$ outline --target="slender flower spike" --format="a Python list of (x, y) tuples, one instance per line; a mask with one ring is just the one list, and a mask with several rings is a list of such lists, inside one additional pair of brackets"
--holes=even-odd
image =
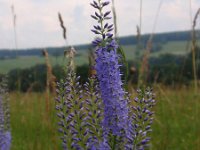
[[(99, 89), (96, 83), (96, 79), (92, 77), (89, 79), (89, 83), (85, 83), (84, 87), (79, 83), (80, 77), (77, 77), (73, 67), (68, 62), (67, 70), (67, 74), (65, 80), (60, 81), (57, 85), (57, 90), (56, 107), (58, 119), (59, 133), (60, 133), (63, 147), (64, 150), (68, 150), (75, 149), (73, 150), (90, 149), (94, 148), (99, 146), (99, 141), (102, 141), (102, 128), (101, 130), (102, 110), (101, 112), (102, 105), (100, 99)], [(73, 61), (73, 56), (69, 61)], [(84, 89), (84, 94), (83, 92)]]
[[(114, 40), (105, 47), (99, 47), (96, 51), (97, 58), (96, 59), (96, 67), (97, 75), (99, 82), (101, 93), (101, 97), (103, 101), (104, 107), (104, 117), (102, 127), (103, 125), (104, 132), (104, 136), (109, 142), (109, 135), (113, 136), (114, 140), (115, 141), (111, 141), (119, 144), (120, 142), (121, 141), (116, 142), (116, 140), (118, 140), (123, 137), (125, 137), (123, 134), (127, 132), (128, 120), (128, 110), (127, 101), (125, 98), (125, 92), (122, 87), (123, 84), (121, 80), (120, 70), (120, 66), (118, 62), (119, 57), (117, 53), (117, 45)], [(108, 144), (113, 146), (111, 143)], [(116, 146), (118, 145), (114, 145), (114, 147)]]
[(148, 147), (149, 145), (150, 140), (149, 133), (153, 130), (151, 129), (151, 125), (153, 122), (153, 114), (154, 114), (153, 110), (152, 110), (155, 104), (155, 96), (151, 89), (149, 88), (145, 89), (147, 90), (137, 90), (138, 95), (139, 96), (134, 99), (135, 103), (135, 104), (130, 110), (130, 124), (129, 128), (131, 135), (129, 136), (129, 140), (127, 145), (127, 149), (139, 150), (141, 149), (142, 150)]
[(58, 82), (58, 86), (57, 93), (58, 95), (56, 99), (56, 104), (57, 115), (59, 120), (58, 124), (59, 128), (59, 132), (61, 133), (61, 137), (63, 145), (63, 149), (67, 150), (70, 149), (86, 149), (87, 145), (86, 144), (88, 140), (88, 136), (85, 136), (88, 134), (87, 123), (85, 112), (83, 105), (84, 104), (82, 91), (82, 87), (79, 82), (80, 77), (77, 77), (73, 70), (68, 69), (68, 72), (67, 76), (64, 82), (63, 81), (59, 83)]
[(126, 128), (127, 124), (128, 114), (127, 102), (124, 97), (125, 97), (125, 93), (123, 89), (122, 88), (122, 83), (120, 73), (120, 68), (119, 70), (120, 65), (118, 63), (118, 55), (116, 51), (117, 47), (116, 43), (113, 40), (108, 46), (104, 47), (98, 48), (96, 52), (97, 55), (96, 64), (97, 75), (100, 83), (101, 95), (104, 105), (104, 118), (105, 116), (103, 123), (105, 129), (106, 127), (108, 131), (110, 130), (112, 131), (114, 135), (121, 135), (121, 130)]
[(7, 88), (6, 83), (4, 77), (0, 82), (0, 149), (3, 150), (10, 150), (11, 140), (10, 123), (10, 116), (8, 102), (9, 99), (8, 98)]
[[(113, 30), (112, 26), (114, 26), (107, 23), (104, 24), (104, 20), (108, 20), (112, 18), (110, 17), (111, 11), (109, 11), (103, 12), (105, 6), (106, 8), (107, 4), (108, 6), (110, 2), (108, 1), (100, 0), (96, 0), (98, 1), (94, 1), (91, 3), (91, 7), (92, 5), (97, 11), (94, 13), (95, 14), (90, 16), (97, 21), (99, 25), (95, 26), (94, 25), (94, 29), (90, 30), (94, 33), (102, 36), (102, 38), (104, 41), (105, 42), (112, 40), (112, 38), (113, 34), (109, 33)], [(103, 43), (97, 42), (99, 41), (95, 41), (92, 43), (96, 46)]]
[(95, 12), (96, 19), (97, 17), (100, 29), (96, 25), (92, 31), (98, 32), (102, 37), (101, 41), (98, 39), (93, 42), (94, 46), (97, 46), (96, 53), (96, 66), (97, 76), (99, 83), (101, 93), (101, 97), (103, 101), (104, 107), (104, 116), (102, 124), (104, 140), (101, 146), (106, 147), (110, 147), (110, 149), (114, 149), (120, 146), (120, 142), (123, 142), (125, 135), (127, 131), (128, 123), (128, 110), (127, 101), (125, 97), (125, 92), (122, 86), (123, 84), (121, 80), (120, 67), (119, 60), (119, 56), (117, 53), (118, 46), (116, 42), (112, 38), (113, 34), (110, 32), (113, 30), (112, 26), (107, 23), (104, 23), (104, 19), (105, 20), (111, 19), (110, 15), (111, 11), (103, 12), (103, 8), (109, 4), (109, 1), (98, 0), (98, 2), (93, 2), (92, 4), (99, 7), (95, 7), (99, 12)]
[(88, 146), (89, 147), (92, 149), (98, 148), (100, 143), (103, 139), (102, 138), (102, 125), (101, 127), (102, 122), (103, 112), (102, 110), (103, 106), (102, 101), (100, 97), (100, 93), (98, 83), (95, 75), (93, 75), (93, 76), (89, 78), (88, 83), (86, 82), (84, 85), (86, 101), (87, 119), (89, 127), (88, 130), (89, 128), (88, 132), (91, 133), (87, 135), (89, 135)]

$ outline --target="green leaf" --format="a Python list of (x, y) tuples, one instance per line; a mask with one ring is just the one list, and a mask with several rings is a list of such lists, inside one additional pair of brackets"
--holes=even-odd
[(124, 81), (125, 85), (124, 83), (126, 89), (127, 89), (128, 75), (128, 65), (125, 54), (122, 47), (120, 46), (119, 46), (117, 51), (119, 55), (120, 55), (122, 59), (121, 58), (121, 63), (125, 66), (124, 77), (125, 77)]

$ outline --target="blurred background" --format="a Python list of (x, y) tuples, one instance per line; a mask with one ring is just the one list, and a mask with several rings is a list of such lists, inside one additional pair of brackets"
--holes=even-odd
[[(60, 149), (60, 144), (57, 133), (56, 126), (56, 118), (54, 110), (54, 100), (56, 83), (65, 77), (65, 73), (64, 69), (68, 60), (65, 54), (71, 50), (76, 51), (74, 58), (77, 74), (82, 76), (81, 83), (86, 82), (89, 74), (94, 63), (94, 47), (92, 47), (91, 42), (95, 37), (91, 31), (95, 24), (90, 15), (94, 13), (94, 9), (90, 5), (91, 1), (75, 0), (71, 1), (63, 0), (45, 0), (41, 1), (37, 0), (0, 0), (0, 77), (6, 75), (8, 79), (8, 86), (10, 93), (11, 124), (13, 139), (12, 150), (47, 150)], [(124, 1), (120, 0), (112, 0), (113, 20), (115, 28), (115, 36), (123, 50), (125, 54), (128, 66), (121, 69), (124, 75), (123, 79), (127, 81), (129, 91), (134, 94), (136, 89), (142, 85), (153, 87), (157, 96), (156, 117), (153, 127), (151, 149), (156, 150), (200, 150), (200, 122), (198, 118), (200, 106), (200, 96), (199, 92), (200, 78), (200, 0), (128, 0)], [(63, 21), (64, 28), (60, 26)]]

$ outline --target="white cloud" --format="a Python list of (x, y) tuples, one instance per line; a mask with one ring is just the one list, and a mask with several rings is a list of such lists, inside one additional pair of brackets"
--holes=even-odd
[[(17, 16), (17, 26), (18, 44), (20, 48), (54, 46), (60, 46), (66, 44), (62, 38), (62, 31), (59, 25), (57, 14), (58, 11), (62, 13), (63, 19), (68, 30), (68, 44), (89, 43), (93, 39), (94, 35), (90, 32), (93, 22), (89, 15), (95, 10), (89, 5), (90, 0), (86, 1), (86, 0), (37, 0), (0, 0), (0, 48), (14, 48), (13, 29), (11, 14), (11, 4), (14, 3)], [(160, 12), (156, 29), (156, 32), (172, 31), (190, 29), (189, 4), (189, 0), (163, 0), (163, 4)], [(119, 35), (125, 35), (136, 34), (136, 26), (139, 22), (139, 0), (115, 0), (117, 14)], [(148, 33), (152, 32), (153, 24), (160, 0), (143, 0), (143, 14), (142, 33)], [(193, 11), (193, 16), (200, 4), (199, 0), (195, 0), (192, 5)]]

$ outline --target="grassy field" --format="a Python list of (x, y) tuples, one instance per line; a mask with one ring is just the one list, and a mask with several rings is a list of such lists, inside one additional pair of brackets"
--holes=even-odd
[[(4, 74), (9, 72), (10, 70), (18, 68), (21, 69), (28, 68), (34, 66), (38, 64), (43, 64), (45, 63), (45, 59), (44, 57), (34, 56), (25, 56), (21, 57), (17, 57), (16, 59), (10, 59), (0, 60), (0, 73), (4, 73)], [(81, 51), (77, 57), (76, 56), (75, 61), (77, 65), (81, 65), (87, 63), (88, 63), (88, 55), (85, 51)], [(50, 63), (51, 61), (52, 65), (61, 65), (65, 64), (65, 60), (63, 56), (55, 57), (51, 56), (50, 59)]]
[(162, 46), (162, 50), (158, 52), (153, 53), (152, 56), (159, 56), (161, 54), (166, 54), (166, 53), (178, 55), (183, 55), (187, 53), (188, 51), (189, 53), (189, 49), (191, 45), (190, 46), (190, 42), (177, 41), (175, 42), (169, 42), (165, 44)]
[[(156, 118), (153, 127), (151, 149), (154, 150), (200, 150), (200, 122), (199, 118), (200, 112), (200, 94), (194, 94), (191, 89), (176, 89), (162, 88), (156, 85), (155, 90), (157, 97), (157, 104), (155, 109), (156, 113)], [(50, 112), (46, 111), (45, 102), (45, 94), (33, 93), (11, 93), (11, 102), (10, 100), (11, 108), (11, 116), (12, 138), (13, 138), (12, 145), (12, 150), (60, 150), (61, 148), (59, 139), (57, 131), (56, 115), (54, 109), (54, 99), (52, 95), (50, 105)]]
[(200, 150), (200, 122), (199, 118), (200, 112), (200, 94), (194, 94), (191, 89), (161, 89), (160, 87), (156, 90), (158, 97), (158, 101), (156, 109), (156, 118), (155, 123), (153, 127), (153, 144), (152, 149), (159, 150)]
[[(22, 57), (19, 57), (15, 59), (10, 59), (0, 60), (0, 73), (7, 73), (11, 70), (17, 68), (23, 69), (24, 68), (28, 68), (35, 65), (40, 64), (44, 64), (45, 62), (44, 57), (30, 56), (26, 56)], [(161, 54), (165, 54), (167, 53), (179, 55), (185, 54), (188, 50), (187, 46), (188, 42), (180, 41), (181, 42), (177, 41), (178, 42), (169, 42), (163, 45), (161, 51), (152, 53), (151, 56), (158, 56)], [(80, 50), (82, 51), (78, 51), (78, 56), (76, 57), (75, 58), (76, 65), (80, 65), (87, 64), (88, 62), (88, 51), (86, 50)], [(127, 45), (129, 46), (123, 46), (127, 59), (128, 60), (132, 60), (135, 58), (136, 50), (136, 46), (132, 45)], [(61, 65), (65, 64), (63, 56), (55, 57), (51, 56), (50, 59), (52, 65), (57, 65), (57, 64)], [(140, 55), (144, 51), (141, 51), (137, 53)]]
[(56, 125), (56, 119), (54, 109), (54, 105), (53, 96), (50, 102), (50, 109), (49, 113), (47, 113), (45, 105), (45, 96), (44, 94), (34, 93), (22, 94), (16, 93), (12, 93), (10, 99), (10, 105), (11, 103), (10, 109), (11, 113), (12, 143), (12, 150), (53, 150), (60, 149), (59, 146), (60, 145), (58, 141)]

